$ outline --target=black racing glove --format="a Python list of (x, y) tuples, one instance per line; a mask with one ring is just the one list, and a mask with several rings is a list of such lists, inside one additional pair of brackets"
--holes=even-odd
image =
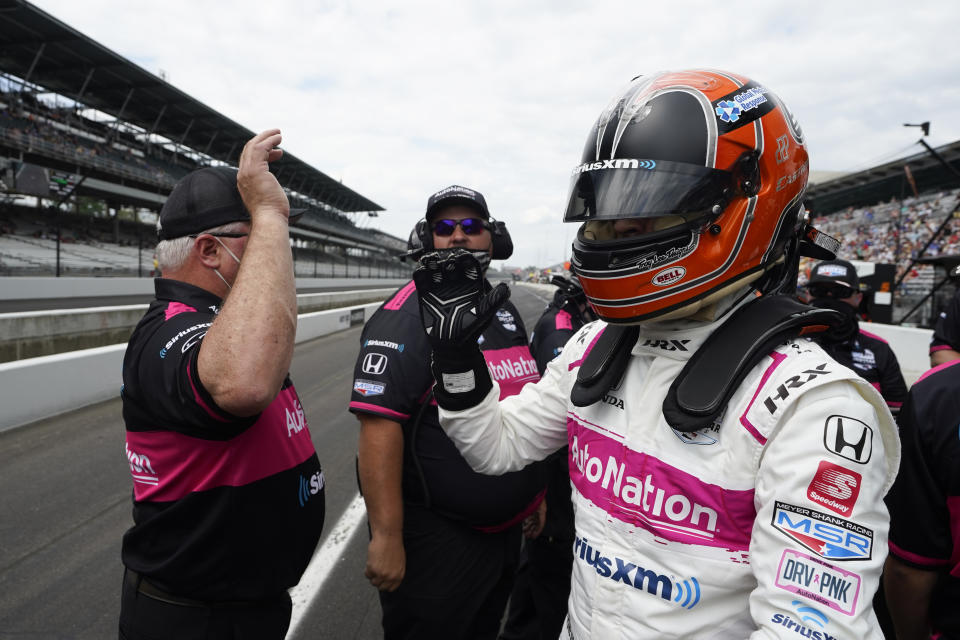
[(432, 372), (438, 383), (435, 392), (438, 403), (447, 410), (462, 410), (478, 405), (492, 388), (492, 381), (477, 341), (492, 319), (495, 313), (509, 298), (510, 290), (504, 282), (491, 289), (486, 283), (480, 261), (467, 250), (458, 248), (425, 254), (413, 275), (419, 298), (421, 320), (433, 351)]

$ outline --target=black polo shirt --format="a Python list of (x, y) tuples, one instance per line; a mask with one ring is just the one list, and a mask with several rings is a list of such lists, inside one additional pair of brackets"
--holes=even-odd
[[(389, 298), (368, 321), (362, 333), (360, 352), (355, 366), (350, 411), (380, 416), (402, 424), (404, 433), (403, 495), (406, 502), (428, 506), (437, 512), (484, 530), (502, 530), (520, 521), (535, 508), (544, 492), (546, 479), (542, 466), (536, 463), (522, 470), (498, 476), (489, 476), (474, 472), (440, 426), (437, 407), (431, 392), (434, 382), (430, 367), (431, 348), (421, 324), (418, 297), (414, 283), (410, 282)], [(518, 393), (523, 385), (540, 379), (528, 347), (525, 328), (517, 309), (509, 301), (495, 313), (490, 325), (480, 338), (479, 343), (492, 377), (500, 384), (501, 398)]]
[(537, 323), (531, 336), (531, 351), (537, 363), (538, 370), (542, 376), (548, 362), (553, 359), (561, 353), (565, 344), (585, 323), (583, 316), (576, 304), (568, 299), (561, 291), (557, 291), (552, 301), (544, 311)]
[(818, 343), (839, 363), (851, 369), (880, 392), (894, 416), (900, 409), (907, 396), (907, 388), (897, 358), (886, 340), (860, 328), (850, 340), (838, 343), (820, 339)]
[[(202, 385), (197, 372), (197, 358), (202, 340), (220, 308), (220, 298), (184, 282), (157, 278), (155, 282), (156, 297), (131, 336), (123, 362), (123, 415), (126, 427), (126, 453), (133, 481), (133, 527), (123, 536), (122, 562), (162, 589), (183, 597), (211, 601), (257, 600), (274, 597), (297, 583), (313, 554), (322, 529), (325, 508), (324, 479), (299, 399), (288, 377), (274, 402), (258, 415), (241, 419), (220, 409)], [(251, 343), (251, 350), (266, 347)]]
[(906, 563), (918, 568), (940, 572), (941, 577), (932, 597), (930, 617), (934, 631), (960, 637), (960, 546), (960, 438), (957, 433), (960, 420), (960, 361), (954, 361), (931, 369), (912, 386), (908, 399), (898, 418), (902, 448), (902, 455), (898, 476), (886, 500), (891, 516), (889, 538), (890, 552)]

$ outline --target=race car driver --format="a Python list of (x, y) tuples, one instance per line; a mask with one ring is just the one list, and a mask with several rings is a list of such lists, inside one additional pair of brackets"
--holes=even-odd
[(612, 100), (591, 130), (582, 159), (574, 170), (565, 220), (582, 222), (574, 244), (574, 265), (588, 300), (601, 321), (586, 325), (548, 366), (540, 382), (503, 401), (471, 342), (508, 291), (504, 288), (485, 293), (476, 281), (470, 255), (424, 256), (415, 274), (425, 329), (432, 346), (442, 426), (476, 470), (495, 474), (518, 468), (568, 444), (575, 513), (574, 567), (566, 628), (569, 638), (590, 638), (881, 637), (871, 603), (886, 553), (888, 516), (882, 500), (896, 474), (900, 450), (893, 420), (877, 390), (797, 334), (823, 330), (837, 321), (837, 312), (807, 307), (795, 299), (798, 255), (831, 258), (838, 244), (804, 223), (801, 208), (809, 163), (802, 133), (782, 101), (767, 86), (734, 73), (694, 70), (638, 76)]

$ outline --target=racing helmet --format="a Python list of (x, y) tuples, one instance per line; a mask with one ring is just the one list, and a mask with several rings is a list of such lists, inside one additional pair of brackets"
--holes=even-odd
[[(713, 70), (664, 71), (634, 78), (604, 109), (589, 134), (580, 163), (573, 169), (564, 222), (582, 222), (573, 245), (573, 264), (584, 292), (596, 314), (606, 322), (626, 324), (666, 317), (682, 317), (767, 274), (765, 281), (773, 282), (773, 266), (797, 263), (783, 258), (791, 251), (795, 254), (805, 226), (802, 203), (807, 181), (808, 157), (801, 129), (783, 102), (767, 86), (741, 75)], [(613, 228), (623, 219), (634, 219), (630, 233), (624, 236)]]

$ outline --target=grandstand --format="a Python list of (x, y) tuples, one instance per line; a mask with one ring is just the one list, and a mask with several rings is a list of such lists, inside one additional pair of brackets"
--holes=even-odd
[[(839, 257), (853, 261), (896, 265), (893, 321), (930, 327), (940, 307), (953, 293), (955, 287), (947, 280), (945, 270), (934, 265), (952, 262), (947, 256), (960, 256), (960, 172), (960, 140), (935, 149), (933, 154), (927, 150), (859, 172), (846, 174), (810, 186), (807, 203), (815, 227), (841, 240)], [(930, 295), (935, 288), (946, 281), (947, 286), (941, 286), (934, 295)]]
[[(195, 168), (214, 165), (236, 166), (243, 145), (254, 133), (23, 0), (0, 0), (0, 40), (5, 44), (0, 50), (0, 275), (153, 275), (156, 215), (176, 181)], [(405, 250), (406, 241), (362, 225), (384, 208), (287, 152), (271, 168), (294, 206), (308, 209), (291, 228), (291, 242), (298, 277), (406, 277), (410, 268), (394, 259)]]

